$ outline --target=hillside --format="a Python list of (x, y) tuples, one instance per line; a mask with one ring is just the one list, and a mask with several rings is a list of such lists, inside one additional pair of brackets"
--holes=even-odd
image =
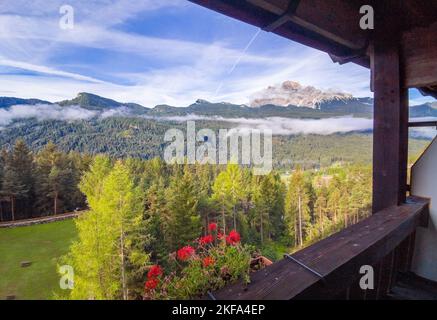
[[(139, 104), (121, 102), (106, 98), (93, 94), (84, 92), (79, 94), (73, 99), (56, 102), (52, 102), (36, 99), (25, 99), (10, 97), (0, 97), (0, 109), (6, 109), (18, 105), (22, 106), (27, 105), (55, 105), (63, 107), (77, 107), (99, 113), (112, 110), (122, 110), (132, 116), (139, 116), (146, 115), (152, 117), (159, 117), (184, 116), (193, 114), (205, 116), (212, 116), (228, 118), (234, 118), (238, 117), (249, 118), (283, 117), (290, 118), (325, 118), (349, 115), (357, 117), (372, 117), (373, 109), (373, 99), (368, 97), (366, 98), (346, 97), (341, 99), (335, 96), (317, 102), (317, 107), (290, 104), (286, 106), (268, 103), (255, 107), (244, 105), (240, 105), (223, 102), (215, 103), (200, 99), (194, 103), (186, 107), (177, 107), (166, 105), (158, 105), (153, 108), (147, 108)], [(410, 107), (410, 113), (411, 117), (422, 117), (437, 116), (437, 103), (426, 103), (424, 104)]]
[[(289, 167), (291, 163), (300, 163), (306, 167), (327, 166), (338, 161), (370, 163), (371, 159), (371, 135), (368, 129), (352, 129), (354, 124), (349, 122), (368, 122), (372, 115), (372, 98), (359, 98), (337, 99), (321, 102), (318, 108), (292, 106), (264, 105), (256, 108), (226, 103), (213, 103), (203, 100), (199, 100), (183, 109), (161, 104), (151, 109), (132, 103), (124, 103), (87, 93), (80, 93), (74, 99), (53, 103), (36, 99), (0, 98), (0, 106), (4, 116), (0, 125), (0, 146), (5, 147), (13, 145), (16, 139), (23, 138), (35, 150), (39, 150), (50, 141), (54, 142), (64, 151), (74, 150), (92, 154), (105, 153), (115, 157), (137, 157), (147, 159), (162, 155), (166, 145), (163, 139), (165, 132), (172, 127), (186, 131), (186, 121), (195, 117), (197, 128), (209, 128), (215, 131), (250, 126), (258, 128), (283, 126), (285, 131), (275, 137), (273, 149), (275, 167)], [(437, 116), (437, 104), (426, 104), (412, 107), (410, 113), (414, 117)], [(426, 145), (426, 141), (412, 138), (411, 146), (417, 152)], [(349, 117), (341, 122), (331, 120), (346, 115), (356, 117), (356, 121)], [(322, 119), (310, 124), (298, 119)], [(296, 126), (300, 126), (302, 131), (291, 130)], [(350, 128), (343, 131), (337, 126)], [(323, 127), (330, 126), (324, 133)], [(27, 118), (22, 114), (31, 114)]]
[(91, 110), (102, 111), (110, 109), (125, 108), (134, 114), (143, 114), (147, 112), (147, 109), (142, 106), (138, 104), (132, 103), (123, 103), (110, 99), (99, 96), (94, 94), (88, 93), (79, 93), (74, 99), (61, 101), (56, 103), (61, 106), (78, 106), (85, 109)]
[(46, 101), (38, 99), (26, 99), (11, 97), (0, 97), (0, 109), (3, 109), (8, 108), (15, 105), (27, 105), (46, 104), (51, 104), (51, 102)]

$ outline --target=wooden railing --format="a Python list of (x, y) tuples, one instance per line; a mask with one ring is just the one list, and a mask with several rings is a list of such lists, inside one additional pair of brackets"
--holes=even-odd
[[(237, 283), (210, 294), (209, 298), (220, 300), (231, 299), (279, 299), (283, 300), (294, 299), (373, 299), (384, 298), (394, 282), (397, 271), (406, 271), (410, 269), (413, 253), (416, 226), (426, 226), (429, 213), (429, 200), (416, 197), (409, 197), (406, 204), (385, 209), (358, 223), (291, 255), (287, 255), (284, 259), (252, 274), (250, 284)], [(357, 283), (362, 276), (359, 271), (363, 265), (372, 266), (374, 271), (375, 290), (361, 290)]]
[(436, 127), (437, 129), (437, 121), (412, 121), (407, 125), (411, 128), (418, 127)]

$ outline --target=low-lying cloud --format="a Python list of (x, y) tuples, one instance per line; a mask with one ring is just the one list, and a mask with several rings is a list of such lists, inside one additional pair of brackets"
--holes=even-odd
[[(433, 139), (437, 136), (437, 131), (435, 127), (419, 127), (415, 128), (411, 128), (410, 131), (410, 136), (416, 138), (429, 139)], [(413, 122), (425, 122), (429, 121), (429, 122), (433, 121), (437, 121), (437, 117), (416, 117), (418, 118), (414, 118)]]
[(42, 104), (38, 105), (16, 105), (6, 109), (0, 109), (0, 127), (10, 125), (14, 120), (35, 118), (41, 121), (44, 120), (59, 120), (63, 121), (86, 120), (96, 116), (98, 112), (89, 110), (76, 106), (62, 107), (58, 105), (53, 105)]
[(346, 133), (356, 131), (368, 131), (373, 129), (373, 120), (365, 118), (355, 118), (350, 116), (346, 117), (339, 117), (320, 119), (296, 119), (280, 117), (258, 118), (235, 118), (211, 117), (191, 114), (186, 116), (154, 117), (154, 119), (165, 121), (174, 121), (178, 122), (193, 121), (222, 121), (238, 125), (232, 130), (241, 132), (248, 131), (255, 129), (261, 130), (268, 129), (272, 130), (273, 135), (286, 135), (309, 134), (329, 135), (335, 133)]
[[(338, 133), (364, 132), (373, 130), (373, 120), (368, 118), (357, 118), (350, 116), (326, 118), (322, 119), (298, 119), (279, 117), (257, 118), (227, 118), (219, 116), (206, 116), (194, 114), (189, 114), (182, 116), (141, 116), (142, 118), (160, 121), (184, 122), (189, 121), (217, 121), (235, 124), (228, 134), (236, 133), (243, 134), (253, 129), (262, 130), (267, 129), (272, 130), (272, 135), (292, 135), (307, 134), (328, 135)], [(88, 120), (93, 118), (124, 117), (134, 116), (130, 113), (129, 108), (124, 107), (109, 109), (104, 111), (90, 110), (76, 106), (70, 106), (64, 107), (54, 104), (51, 105), (43, 104), (37, 105), (16, 105), (6, 109), (0, 109), (0, 130), (16, 120), (34, 118), (40, 121), (47, 120), (73, 121), (82, 120)], [(410, 130), (410, 136), (416, 138), (433, 139), (436, 135), (436, 130), (433, 128), (414, 128)], [(430, 120), (432, 118), (416, 118), (421, 121)]]
[(15, 105), (5, 109), (0, 109), (0, 130), (16, 120), (31, 119), (37, 119), (38, 121), (49, 120), (69, 121), (88, 120), (97, 117), (103, 119), (110, 117), (127, 117), (132, 115), (127, 107), (111, 108), (103, 111), (86, 109), (79, 106), (65, 106), (63, 107), (56, 104), (39, 104), (37, 105)]

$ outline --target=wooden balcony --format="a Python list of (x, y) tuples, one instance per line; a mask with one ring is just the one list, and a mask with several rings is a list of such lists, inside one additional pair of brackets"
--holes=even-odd
[[(422, 198), (407, 198), (408, 142), (408, 128), (427, 125), (436, 126), (435, 122), (409, 123), (409, 88), (416, 88), (426, 95), (437, 97), (437, 2), (410, 0), (397, 1), (363, 0), (238, 0), (189, 0), (195, 3), (286, 38), (325, 52), (337, 63), (354, 63), (370, 69), (370, 87), (374, 94), (373, 161), (373, 216), (332, 236), (294, 254), (254, 274), (250, 285), (236, 284), (210, 295), (218, 299), (360, 298), (385, 298), (394, 285), (399, 271), (408, 271), (413, 257), (416, 227), (426, 225), (429, 214), (429, 201)], [(417, 243), (422, 253), (423, 258), (422, 271), (433, 276), (426, 279), (436, 281), (434, 247), (437, 230), (430, 228), (428, 239), (418, 232)], [(362, 276), (359, 271), (363, 265), (373, 266), (375, 274), (375, 290), (361, 290), (357, 282)], [(364, 6), (371, 9), (375, 24), (374, 28), (362, 28), (359, 23), (363, 16), (360, 9)], [(436, 225), (437, 214), (432, 210), (430, 226)], [(434, 178), (429, 185), (434, 189)]]
[[(273, 300), (300, 299), (385, 299), (395, 283), (398, 272), (409, 272), (414, 250), (415, 229), (419, 226), (426, 226), (428, 222), (429, 208), (429, 200), (416, 197), (410, 197), (405, 204), (388, 208), (374, 214), (370, 217), (325, 239), (291, 255), (286, 255), (284, 259), (253, 274), (249, 284), (237, 283), (221, 290), (210, 294), (209, 298), (218, 299), (254, 300), (263, 299)], [(359, 271), (363, 265), (373, 266), (374, 272), (374, 282), (375, 286), (373, 290), (362, 290), (359, 286), (359, 280), (363, 275)]]

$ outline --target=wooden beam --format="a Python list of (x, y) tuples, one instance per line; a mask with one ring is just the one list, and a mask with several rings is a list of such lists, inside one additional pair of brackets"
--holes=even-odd
[(410, 128), (415, 127), (436, 127), (437, 129), (437, 121), (413, 121), (408, 123)]
[(374, 122), (373, 145), (373, 212), (377, 212), (387, 207), (403, 203), (406, 197), (408, 144), (408, 90), (402, 86), (403, 76), (401, 69), (401, 55), (398, 34), (398, 30), (395, 25), (380, 24), (375, 27), (386, 28), (385, 32), (378, 32), (372, 43), (371, 58), (372, 84), (374, 91)]
[[(281, 18), (289, 7), (289, 0), (284, 0), (267, 1), (263, 0), (250, 0), (251, 2), (244, 0), (189, 0), (192, 2), (234, 18), (261, 28), (271, 28), (276, 21), (273, 32), (278, 35), (286, 38), (339, 57), (349, 57), (354, 55), (362, 50), (361, 44), (366, 45), (367, 37), (365, 40), (362, 35), (352, 35), (356, 41), (352, 39), (343, 39), (343, 36), (325, 29), (311, 21), (303, 20), (298, 16), (285, 22), (281, 20), (279, 24), (277, 19)], [(344, 22), (343, 17), (350, 17), (350, 14), (346, 13), (341, 14), (337, 13), (338, 17), (334, 19), (332, 13), (333, 7), (330, 12), (323, 11), (326, 6), (322, 0), (320, 3), (321, 8), (309, 8), (306, 0), (299, 3), (298, 11), (304, 2), (306, 8), (302, 13), (307, 13), (311, 10), (316, 11), (319, 16), (316, 20), (320, 20), (327, 15), (327, 21), (323, 22), (328, 25), (330, 20), (335, 28), (341, 27), (343, 31), (349, 29)], [(366, 57), (353, 59), (354, 62), (367, 67), (369, 66), (368, 58)], [(367, 35), (365, 31), (361, 30), (361, 34)], [(340, 0), (334, 0), (341, 4)], [(359, 14), (359, 8), (355, 11)]]
[(308, 30), (316, 33), (327, 39), (354, 50), (361, 50), (366, 44), (366, 32), (359, 27), (359, 22), (360, 18), (359, 7), (354, 7), (348, 1), (336, 0), (331, 0), (328, 2), (325, 0), (309, 0), (301, 1), (294, 12), (287, 13), (287, 9), (295, 0), (246, 0), (249, 2), (268, 11), (280, 16), (286, 17), (290, 21)]
[(416, 28), (403, 34), (402, 39), (402, 54), (404, 58), (405, 74), (405, 81), (404, 85), (409, 88), (416, 87), (429, 87), (437, 85), (437, 23), (436, 23), (426, 28)]

